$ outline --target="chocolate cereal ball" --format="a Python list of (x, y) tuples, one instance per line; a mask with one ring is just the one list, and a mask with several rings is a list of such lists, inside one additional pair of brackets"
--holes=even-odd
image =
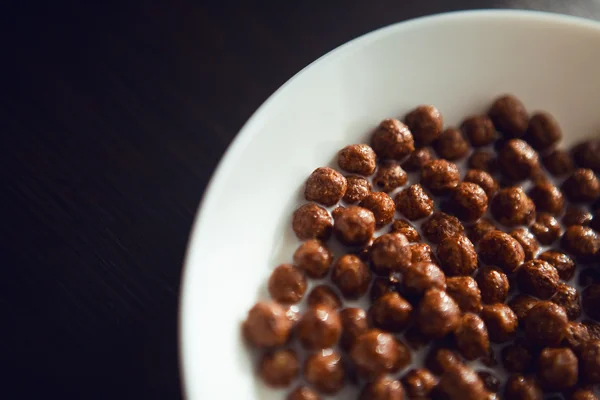
[(297, 335), (302, 345), (309, 350), (317, 350), (331, 347), (336, 344), (341, 334), (341, 321), (337, 312), (333, 309), (325, 305), (320, 304), (305, 311), (297, 325)]
[(518, 228), (513, 230), (509, 233), (522, 247), (524, 252), (526, 261), (534, 259), (539, 251), (540, 247), (538, 242), (533, 234), (529, 229), (525, 228)]
[(409, 246), (411, 250), (411, 263), (423, 262), (427, 262), (436, 263), (431, 247), (425, 243), (414, 243)]
[(512, 227), (520, 225), (528, 225), (532, 223), (535, 217), (535, 206), (532, 200), (526, 194), (521, 187), (507, 187), (499, 190), (491, 201), (491, 210), (492, 214), (497, 221), (505, 226)]
[(545, 213), (538, 213), (536, 216), (535, 222), (531, 225), (530, 230), (535, 236), (539, 242), (543, 245), (549, 245), (553, 243), (560, 238), (562, 231), (561, 227), (559, 223), (551, 214)]
[(526, 138), (533, 148), (539, 151), (547, 150), (560, 141), (562, 137), (562, 132), (558, 123), (553, 116), (545, 112), (538, 112), (531, 117), (526, 134)]
[(497, 171), (498, 167), (497, 159), (496, 154), (492, 152), (487, 150), (475, 150), (468, 159), (467, 166), (468, 164), (468, 168), (482, 170), (491, 174), (493, 174)]
[(373, 378), (388, 373), (392, 373), (403, 368), (410, 363), (410, 350), (401, 343), (396, 340), (392, 335), (376, 329), (372, 329), (363, 333), (357, 337), (350, 351), (350, 357), (358, 373), (365, 378)]
[(396, 195), (395, 200), (396, 207), (400, 213), (401, 213), (408, 219), (412, 221), (423, 218), (429, 215), (433, 212), (434, 202), (418, 183), (404, 189)]
[(567, 227), (575, 225), (579, 225), (588, 226), (593, 218), (592, 214), (584, 208), (574, 207), (572, 206), (567, 208), (564, 215), (562, 219), (562, 223)]
[(414, 243), (421, 241), (421, 237), (419, 233), (415, 227), (406, 220), (398, 219), (399, 220), (394, 220), (391, 226), (390, 233), (398, 233), (402, 234), (406, 237), (409, 242)]
[(567, 314), (567, 317), (571, 320), (577, 319), (581, 314), (581, 304), (580, 297), (578, 292), (575, 288), (564, 283), (560, 283), (557, 287), (556, 293), (552, 296), (550, 300), (555, 303), (564, 308)]
[(529, 371), (533, 364), (533, 355), (525, 341), (517, 339), (516, 341), (503, 348), (501, 351), (502, 364), (507, 371), (511, 373), (524, 373)]
[(481, 292), (482, 300), (485, 304), (504, 303), (508, 297), (509, 285), (509, 281), (507, 276), (502, 271), (495, 267), (490, 266), (486, 266), (478, 269), (476, 276), (476, 281)]
[(469, 276), (461, 276), (457, 277), (453, 277), (446, 279), (446, 291), (449, 296), (452, 297), (459, 307), (462, 312), (478, 313), (482, 311), (481, 298), (481, 292), (475, 280)]
[(314, 287), (311, 291), (307, 297), (307, 305), (310, 307), (314, 307), (318, 305), (324, 305), (329, 307), (332, 309), (339, 309), (342, 305), (342, 301), (338, 295), (330, 286), (325, 284), (321, 284)]
[(429, 370), (422, 368), (413, 369), (406, 373), (402, 379), (406, 394), (409, 399), (422, 399), (429, 398), (437, 384), (438, 380)]
[(320, 240), (312, 239), (301, 244), (294, 253), (293, 258), (294, 264), (303, 271), (309, 278), (320, 279), (327, 275), (328, 272), (333, 260), (333, 256), (329, 249)]
[(542, 162), (545, 168), (555, 177), (559, 177), (564, 176), (570, 173), (574, 170), (574, 164), (572, 159), (569, 153), (561, 149), (555, 149), (542, 157)]
[(492, 121), (496, 129), (502, 133), (506, 137), (513, 138), (522, 137), (526, 132), (528, 125), (528, 114), (522, 102), (512, 95), (503, 95), (495, 100), (488, 111), (488, 115)]
[(493, 221), (489, 219), (484, 217), (477, 221), (467, 229), (467, 236), (471, 241), (475, 245), (477, 245), (483, 236), (487, 233), (491, 231), (497, 230), (497, 228)]
[(580, 353), (580, 366), (581, 376), (585, 382), (592, 384), (596, 384), (600, 383), (600, 341), (596, 340), (593, 340), (584, 345)]
[(540, 301), (530, 309), (526, 316), (525, 325), (525, 329), (527, 340), (534, 345), (542, 347), (547, 346), (557, 346), (562, 340), (565, 335), (565, 331), (568, 324), (568, 318), (564, 309), (556, 304), (549, 301)]
[(407, 182), (407, 174), (397, 162), (391, 160), (387, 160), (380, 163), (380, 164), (373, 179), (373, 184), (383, 191), (386, 192), (390, 192), (403, 185)]
[(562, 237), (561, 244), (564, 249), (578, 259), (582, 261), (590, 261), (597, 253), (600, 248), (600, 237), (592, 228), (576, 225), (568, 228), (567, 229)]
[(371, 279), (371, 273), (368, 265), (357, 256), (352, 254), (346, 254), (338, 259), (333, 266), (331, 279), (346, 299), (355, 299), (361, 296), (367, 292)]
[(490, 393), (486, 389), (478, 374), (470, 368), (463, 365), (459, 365), (454, 368), (447, 370), (441, 377), (438, 385), (436, 391), (449, 400), (479, 400), (489, 398)]
[(428, 145), (440, 136), (443, 128), (443, 118), (439, 111), (432, 105), (420, 105), (405, 116), (405, 121), (413, 134), (416, 142), (420, 146)]
[(518, 320), (516, 315), (507, 305), (499, 303), (489, 305), (484, 305), (482, 309), (481, 316), (487, 328), (490, 340), (495, 343), (503, 343), (513, 338), (518, 327)]
[(416, 322), (419, 329), (424, 335), (434, 338), (441, 338), (455, 330), (458, 325), (460, 316), (460, 309), (455, 301), (444, 291), (437, 289), (430, 289), (424, 293), (423, 297), (419, 303), (416, 315)]
[(274, 302), (259, 302), (250, 309), (242, 328), (244, 336), (249, 343), (255, 347), (273, 347), (283, 345), (289, 338), (293, 323), (286, 314), (286, 309), (282, 306)]
[(285, 400), (321, 400), (321, 397), (314, 391), (310, 388), (306, 386), (299, 386), (289, 393)]
[(561, 252), (553, 250), (547, 250), (538, 256), (539, 259), (547, 262), (554, 267), (555, 267), (558, 272), (559, 276), (562, 280), (569, 280), (573, 277), (575, 270), (575, 263), (572, 258), (565, 254)]
[(484, 115), (470, 116), (462, 122), (461, 128), (464, 133), (473, 147), (478, 147), (485, 146), (492, 143), (496, 139), (497, 135), (496, 131), (490, 118)]
[(519, 288), (523, 292), (545, 300), (550, 298), (556, 292), (560, 279), (557, 270), (551, 265), (545, 261), (536, 259), (536, 260), (527, 261), (520, 267), (518, 277)]
[(372, 148), (365, 144), (355, 144), (344, 147), (338, 154), (338, 164), (340, 168), (347, 172), (368, 176), (373, 174), (377, 165), (376, 160), (376, 155)]
[(371, 137), (371, 145), (377, 156), (383, 159), (391, 159), (400, 160), (414, 151), (414, 142), (412, 134), (408, 127), (401, 122), (395, 119), (386, 119), (380, 124)]
[(344, 201), (349, 204), (354, 204), (359, 202), (365, 198), (371, 191), (371, 185), (368, 180), (362, 177), (356, 176), (346, 176), (347, 184), (347, 189), (343, 197)]
[(473, 245), (467, 237), (462, 235), (455, 235), (444, 239), (439, 245), (437, 251), (437, 256), (441, 266), (445, 273), (450, 276), (463, 276), (470, 275), (476, 270), (478, 265), (476, 252)]
[(341, 174), (333, 169), (328, 167), (319, 167), (309, 177), (306, 183), (304, 195), (306, 200), (316, 202), (326, 206), (332, 206), (339, 202), (346, 192), (347, 186), (346, 178)]
[(460, 159), (466, 156), (469, 150), (469, 144), (465, 139), (461, 131), (455, 128), (446, 128), (440, 135), (433, 144), (433, 146), (438, 156), (447, 160), (452, 161)]
[(303, 369), (303, 374), (306, 382), (315, 387), (319, 392), (330, 395), (336, 393), (344, 386), (346, 373), (340, 354), (332, 350), (326, 350), (328, 351), (318, 352), (311, 355), (306, 359)]
[(484, 190), (477, 184), (469, 182), (463, 182), (458, 184), (456, 188), (450, 193), (450, 207), (454, 214), (460, 219), (466, 222), (474, 222), (485, 214), (488, 204), (488, 198)]
[(476, 184), (481, 187), (489, 199), (487, 200), (491, 199), (498, 189), (498, 184), (494, 178), (488, 173), (482, 170), (473, 169), (469, 169), (465, 175), (464, 182), (470, 182)]
[(412, 314), (412, 305), (396, 292), (391, 292), (383, 295), (376, 300), (370, 308), (368, 313), (372, 326), (390, 332), (400, 332), (406, 328), (410, 322)]
[(569, 348), (544, 348), (540, 354), (538, 361), (538, 367), (537, 374), (540, 385), (544, 390), (551, 391), (556, 391), (568, 389), (576, 384), (578, 379), (578, 360), (574, 353)]
[(488, 353), (489, 347), (489, 339), (487, 329), (482, 319), (475, 314), (465, 313), (460, 318), (459, 323), (454, 333), (457, 347), (464, 358), (468, 360), (474, 360), (484, 356)]
[(335, 219), (333, 229), (335, 236), (344, 244), (350, 246), (359, 246), (367, 244), (372, 237), (375, 230), (376, 222), (373, 212), (362, 207), (354, 206), (350, 206), (339, 211)]
[(390, 196), (383, 192), (373, 192), (368, 195), (360, 202), (360, 206), (369, 210), (372, 211), (375, 217), (376, 225), (379, 227), (390, 223), (393, 219), (395, 211), (395, 204)]
[(339, 313), (342, 325), (342, 335), (340, 341), (342, 348), (346, 350), (350, 349), (357, 337), (369, 329), (367, 314), (362, 308), (356, 308), (353, 307), (344, 309)]
[(432, 151), (427, 147), (416, 149), (416, 150), (408, 156), (408, 157), (401, 165), (404, 170), (410, 172), (415, 172), (420, 170), (424, 164), (434, 158)]
[(550, 182), (536, 184), (528, 193), (529, 196), (535, 204), (537, 212), (545, 212), (554, 215), (560, 214), (562, 212), (564, 205), (564, 199), (561, 191)]
[(600, 172), (600, 140), (596, 139), (583, 142), (573, 147), (572, 152), (573, 157), (577, 165), (583, 168), (587, 168), (591, 169), (596, 172)]
[(295, 351), (291, 349), (280, 349), (271, 351), (263, 355), (259, 363), (259, 374), (265, 383), (270, 386), (275, 388), (286, 387), (295, 379), (299, 371), (298, 358)]
[(410, 265), (403, 273), (402, 284), (403, 289), (406, 294), (415, 296), (423, 294), (427, 289), (434, 288), (444, 290), (446, 289), (446, 280), (444, 274), (437, 265), (427, 262), (418, 262)]
[(464, 227), (458, 218), (455, 217), (442, 212), (434, 212), (429, 219), (424, 222), (422, 226), (422, 230), (425, 237), (434, 244), (438, 244), (443, 240), (450, 236), (461, 235), (464, 231)]
[(539, 300), (531, 296), (522, 294), (518, 294), (509, 301), (508, 305), (513, 311), (519, 320), (520, 323), (524, 324), (524, 322), (530, 309), (537, 304)]
[(397, 380), (385, 376), (381, 376), (364, 386), (359, 397), (359, 400), (404, 400), (404, 390), (401, 383)]
[(442, 194), (456, 187), (460, 180), (460, 176), (458, 168), (454, 163), (441, 159), (439, 160), (431, 160), (422, 167), (420, 174), (420, 180), (422, 185), (434, 194)]
[(584, 323), (578, 322), (570, 321), (567, 326), (565, 330), (562, 345), (566, 346), (570, 348), (579, 354), (584, 344), (592, 340), (588, 327)]
[(329, 214), (325, 209), (313, 203), (303, 205), (296, 210), (293, 215), (293, 229), (297, 237), (302, 240), (315, 239), (327, 240), (331, 234), (333, 223), (332, 217)]
[(543, 400), (543, 395), (542, 391), (534, 379), (520, 375), (513, 375), (507, 379), (504, 391), (504, 398), (514, 400)]
[(594, 283), (583, 290), (582, 295), (582, 299), (583, 307), (589, 317), (600, 321), (600, 284)]
[(501, 268), (505, 273), (509, 274), (515, 272), (521, 265), (525, 258), (523, 249), (519, 242), (510, 235), (500, 231), (493, 231), (484, 235), (479, 244), (479, 256), (484, 263), (491, 265), (495, 265)]
[(268, 283), (268, 290), (271, 297), (276, 301), (283, 304), (293, 304), (299, 302), (305, 294), (307, 287), (307, 283), (305, 275), (301, 269), (289, 264), (282, 264), (275, 268), (270, 277)]
[(511, 139), (503, 145), (498, 154), (498, 161), (501, 173), (509, 179), (513, 181), (520, 181), (531, 177), (533, 172), (539, 167), (539, 160), (537, 152), (524, 141), (519, 139)]
[(407, 268), (411, 262), (411, 249), (408, 241), (404, 235), (397, 233), (390, 233), (379, 236), (373, 243), (370, 250), (370, 257), (374, 271), (379, 275), (387, 275), (392, 272), (401, 272)]
[(590, 169), (579, 168), (574, 171), (569, 178), (565, 180), (562, 186), (563, 192), (570, 201), (575, 202), (591, 202), (596, 200), (600, 195), (600, 182), (592, 170)]

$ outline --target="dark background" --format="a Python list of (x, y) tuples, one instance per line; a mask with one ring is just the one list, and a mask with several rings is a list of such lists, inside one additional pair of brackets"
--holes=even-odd
[(219, 158), (248, 117), (274, 90), (311, 61), (347, 41), (379, 27), (422, 15), (462, 9), (510, 7), (543, 9), (600, 19), (600, 3), (592, 0), (506, 1), (333, 1), (284, 1), (242, 3), (174, 1), (164, 3), (124, 1), (117, 5), (88, 1), (4, 4), (1, 11), (0, 162), (0, 260), (2, 268), (0, 279), (0, 351), (5, 368), (0, 378), (2, 398), (39, 398), (57, 393), (66, 398), (97, 399), (138, 398), (179, 398), (182, 394), (179, 382), (177, 328), (178, 300), (183, 257), (197, 205)]

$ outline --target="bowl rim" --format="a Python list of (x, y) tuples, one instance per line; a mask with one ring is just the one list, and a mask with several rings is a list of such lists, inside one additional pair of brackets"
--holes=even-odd
[(266, 117), (266, 111), (272, 103), (276, 102), (280, 94), (290, 85), (315, 65), (329, 62), (344, 52), (356, 47), (376, 41), (387, 35), (419, 25), (435, 24), (439, 21), (487, 18), (506, 19), (523, 18), (533, 21), (567, 25), (594, 30), (600, 34), (600, 22), (582, 17), (543, 11), (511, 9), (481, 9), (446, 12), (423, 16), (391, 24), (363, 34), (344, 43), (329, 51), (304, 67), (290, 78), (270, 95), (257, 109), (243, 125), (221, 157), (206, 187), (201, 199), (192, 224), (184, 258), (180, 284), (180, 291), (178, 305), (178, 353), (182, 394), (186, 398), (191, 398), (192, 394), (191, 383), (195, 379), (191, 375), (195, 365), (193, 360), (186, 356), (188, 344), (186, 340), (191, 329), (188, 323), (191, 305), (188, 299), (191, 284), (188, 278), (191, 260), (199, 258), (197, 241), (201, 231), (203, 217), (212, 204), (218, 200), (214, 195), (225, 182), (225, 178), (233, 167), (235, 159), (243, 152), (248, 144), (260, 130), (259, 128)]

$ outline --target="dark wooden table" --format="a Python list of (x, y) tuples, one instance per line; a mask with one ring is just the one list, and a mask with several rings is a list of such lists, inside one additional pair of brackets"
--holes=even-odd
[(0, 308), (2, 319), (0, 350), (4, 364), (2, 398), (38, 398), (55, 394), (77, 399), (176, 398), (181, 396), (177, 348), (178, 299), (183, 258), (196, 207), (219, 159), (246, 119), (273, 91), (304, 66), (340, 44), (379, 27), (427, 14), (480, 7), (509, 7), (538, 8), (600, 19), (600, 3), (589, 0), (509, 1), (476, 0), (430, 1), (288, 1), (225, 3), (221, 1), (201, 2), (172, 1), (170, 5), (157, 5), (152, 2), (121, 1), (118, 6), (97, 2), (31, 4), (23, 1), (2, 11), (2, 83), (0, 94), (1, 265)]

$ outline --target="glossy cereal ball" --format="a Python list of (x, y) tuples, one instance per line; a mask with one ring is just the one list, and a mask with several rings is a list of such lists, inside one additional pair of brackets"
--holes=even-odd
[(497, 133), (490, 118), (484, 115), (478, 115), (469, 117), (462, 122), (461, 128), (464, 133), (473, 147), (479, 147), (488, 145), (495, 141), (497, 137)]
[(528, 225), (532, 223), (535, 217), (536, 208), (532, 200), (526, 194), (521, 187), (508, 187), (499, 190), (496, 194), (491, 203), (491, 210), (492, 214), (497, 221), (506, 226), (511, 227), (522, 225)]
[(405, 117), (405, 121), (413, 134), (415, 140), (419, 146), (424, 146), (433, 142), (441, 135), (443, 127), (443, 118), (438, 109), (431, 105), (420, 105), (408, 113)]
[(346, 373), (342, 359), (340, 354), (333, 350), (327, 350), (311, 354), (306, 360), (303, 369), (303, 374), (306, 382), (315, 387), (319, 392), (330, 395), (338, 392), (344, 386)]
[(528, 115), (523, 103), (514, 96), (507, 94), (496, 99), (488, 111), (488, 115), (492, 121), (496, 129), (506, 137), (514, 138), (521, 137), (525, 134), (528, 126)]
[(392, 335), (376, 329), (371, 329), (359, 336), (355, 341), (350, 351), (350, 357), (358, 373), (365, 378), (374, 378), (383, 374), (395, 372), (403, 368), (410, 363), (411, 355), (410, 350), (400, 342), (397, 341)]
[(288, 317), (284, 307), (274, 302), (259, 302), (253, 306), (248, 313), (247, 317), (242, 327), (244, 336), (252, 346), (262, 348), (279, 346), (286, 343), (290, 335), (293, 323)]
[(327, 240), (330, 236), (332, 231), (333, 221), (327, 210), (313, 203), (309, 203), (303, 205), (296, 210), (293, 215), (293, 229), (297, 237), (302, 240), (314, 239)]
[(367, 176), (372, 175), (376, 168), (376, 155), (372, 148), (365, 144), (354, 144), (344, 147), (338, 154), (338, 164), (340, 168), (347, 172)]
[(562, 136), (561, 128), (555, 118), (550, 114), (546, 112), (539, 112), (530, 117), (528, 128), (525, 137), (534, 149), (541, 151), (549, 149), (561, 140)]
[(381, 376), (366, 385), (361, 392), (358, 400), (404, 400), (404, 390), (402, 384), (397, 380), (385, 376)]
[(327, 167), (319, 167), (309, 177), (306, 183), (304, 195), (306, 200), (316, 202), (326, 206), (332, 206), (339, 202), (344, 195), (347, 189), (347, 183), (346, 179), (343, 175), (331, 168)]
[(380, 159), (391, 159), (400, 160), (415, 150), (413, 136), (408, 127), (401, 122), (395, 119), (386, 119), (380, 124), (371, 137), (371, 146)]
[(423, 296), (417, 309), (416, 318), (417, 325), (420, 331), (425, 335), (434, 338), (440, 338), (455, 330), (459, 323), (460, 315), (460, 309), (454, 300), (444, 291), (437, 289), (429, 289)]
[(296, 378), (299, 372), (298, 358), (296, 352), (291, 349), (277, 349), (269, 352), (263, 355), (259, 363), (259, 374), (265, 383), (270, 386), (276, 388), (289, 386), (292, 381)]
[(498, 154), (498, 163), (502, 174), (512, 181), (521, 181), (525, 179), (530, 178), (539, 167), (539, 158), (537, 152), (524, 141), (519, 139), (511, 139), (502, 146)]

